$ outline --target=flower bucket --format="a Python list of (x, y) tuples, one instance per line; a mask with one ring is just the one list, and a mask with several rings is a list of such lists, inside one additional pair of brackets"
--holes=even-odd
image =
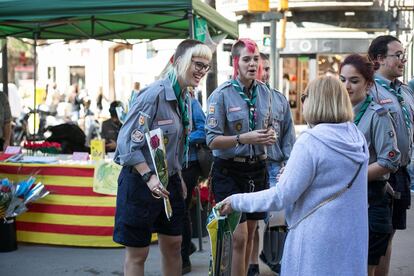
[(17, 250), (16, 226), (16, 223), (14, 218), (8, 218), (6, 219), (0, 219), (0, 252), (10, 252), (12, 251)]

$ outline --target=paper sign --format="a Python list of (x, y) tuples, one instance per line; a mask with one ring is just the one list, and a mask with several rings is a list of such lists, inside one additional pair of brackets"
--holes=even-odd
[(21, 147), (17, 146), (7, 146), (7, 147), (4, 153), (7, 154), (18, 154), (22, 152), (22, 151)]
[(117, 186), (118, 186), (117, 182), (122, 166), (118, 165), (112, 161), (108, 162), (101, 160), (96, 163), (94, 172), (93, 191), (97, 193), (105, 194), (110, 195), (117, 195)]
[(85, 152), (74, 152), (73, 151), (72, 160), (81, 161), (85, 161), (89, 160), (89, 153)]
[(105, 139), (92, 139), (90, 143), (90, 146), (91, 160), (101, 160), (105, 158)]

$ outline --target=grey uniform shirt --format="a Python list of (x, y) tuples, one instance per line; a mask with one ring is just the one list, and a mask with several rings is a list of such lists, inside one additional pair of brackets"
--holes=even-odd
[[(147, 123), (150, 130), (158, 128), (162, 128), (167, 155), (167, 163), (169, 175), (173, 175), (182, 168), (184, 139), (183, 126), (177, 100), (170, 80), (168, 78), (155, 82), (140, 92), (137, 97), (128, 113), (124, 123), (119, 133), (117, 141), (117, 147), (115, 152), (114, 161), (123, 166), (132, 166), (146, 161), (151, 170), (155, 170), (144, 135), (145, 131), (144, 124), (144, 118), (148, 115)], [(189, 110), (189, 117), (191, 121), (191, 110)]]
[[(206, 122), (206, 141), (208, 146), (218, 136), (231, 136), (249, 132), (249, 108), (245, 100), (241, 97), (239, 93), (233, 86), (230, 81), (227, 81), (215, 89), (208, 99), (208, 106)], [(256, 120), (255, 130), (262, 129), (266, 129), (269, 125), (271, 114), (270, 108), (271, 102), (270, 93), (266, 85), (255, 80), (252, 87), (257, 85), (256, 116)], [(240, 145), (240, 146), (224, 149), (213, 150), (213, 156), (225, 159), (229, 159), (238, 156), (242, 156), (246, 157), (266, 154), (266, 146), (262, 145)], [(247, 88), (237, 79), (238, 82), (243, 91)]]
[[(404, 116), (400, 104), (396, 96), (377, 83), (371, 87), (370, 94), (374, 99), (374, 101), (384, 107), (391, 115), (397, 138), (397, 145), (401, 154), (400, 165), (405, 167), (410, 161), (411, 157), (413, 138), (413, 127), (414, 101), (411, 89), (407, 86), (402, 84), (400, 81), (396, 80), (396, 87), (392, 87), (395, 89), (401, 88), (401, 93), (410, 114), (411, 124), (411, 128), (409, 131), (405, 125)], [(379, 78), (383, 80), (391, 87), (391, 81), (376, 73), (374, 78)]]
[[(398, 169), (400, 158), (400, 151), (398, 150), (395, 132), (392, 122), (392, 120), (387, 110), (373, 101), (369, 105), (357, 126), (360, 131), (364, 134), (369, 150), (370, 157), (369, 158), (369, 164), (376, 162), (381, 166), (389, 169), (394, 172)], [(355, 116), (359, 112), (364, 102), (364, 101), (353, 107)], [(389, 174), (381, 176), (378, 180), (388, 180)]]
[(0, 139), (4, 139), (4, 135), (3, 130), (4, 124), (10, 122), (11, 120), (11, 112), (9, 102), (6, 94), (2, 92), (0, 92)]
[(271, 99), (271, 123), (277, 135), (277, 139), (275, 144), (267, 147), (267, 152), (269, 160), (275, 161), (280, 163), (284, 161), (288, 160), (291, 151), (295, 140), (295, 132), (293, 122), (292, 120), (290, 107), (288, 102), (284, 96), (281, 93), (274, 89), (270, 89)]

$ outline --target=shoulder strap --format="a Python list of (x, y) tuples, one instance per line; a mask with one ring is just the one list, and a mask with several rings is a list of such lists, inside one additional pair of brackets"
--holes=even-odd
[(348, 185), (333, 195), (326, 199), (316, 206), (305, 215), (293, 224), (288, 227), (288, 230), (294, 229), (300, 223), (305, 219), (311, 215), (321, 207), (340, 196), (347, 190), (352, 186), (354, 181), (358, 175), (363, 165), (363, 163), (361, 163), (357, 171), (354, 176), (348, 184)]

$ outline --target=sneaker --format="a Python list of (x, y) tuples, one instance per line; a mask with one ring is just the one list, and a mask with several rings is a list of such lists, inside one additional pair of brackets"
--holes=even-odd
[(182, 268), (182, 275), (184, 275), (191, 272), (191, 263), (189, 259), (185, 261), (183, 259)]
[(260, 274), (259, 269), (259, 265), (257, 264), (250, 264), (248, 269), (247, 276), (259, 276)]

